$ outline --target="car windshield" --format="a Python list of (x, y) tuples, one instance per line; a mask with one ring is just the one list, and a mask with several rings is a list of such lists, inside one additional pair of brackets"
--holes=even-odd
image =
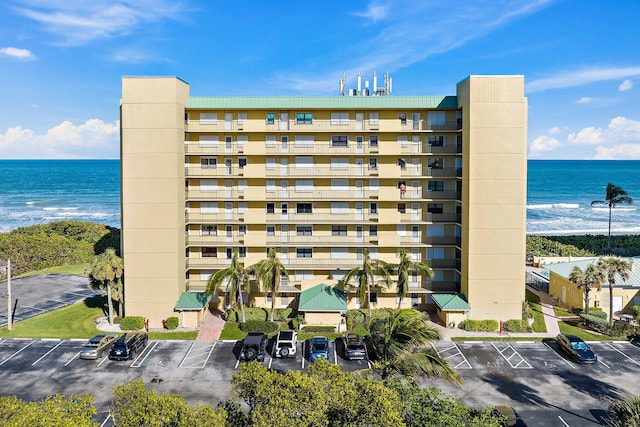
[(328, 348), (327, 347), (326, 343), (320, 342), (316, 342), (314, 343), (313, 344), (313, 350), (318, 351), (324, 351)]
[(587, 344), (583, 342), (572, 342), (572, 348), (575, 350), (588, 350)]
[(349, 344), (348, 347), (349, 349), (360, 350), (364, 349), (364, 345), (362, 344)]

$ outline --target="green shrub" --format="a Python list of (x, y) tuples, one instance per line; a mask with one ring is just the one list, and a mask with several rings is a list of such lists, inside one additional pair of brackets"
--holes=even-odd
[(640, 306), (636, 305), (635, 304), (632, 308), (632, 313), (636, 320), (639, 320), (640, 318)]
[(171, 330), (176, 329), (179, 325), (179, 321), (178, 317), (173, 316), (167, 318), (164, 325), (166, 329)]
[(311, 326), (304, 326), (302, 329), (303, 332), (310, 333), (333, 333), (335, 332), (335, 328), (336, 327), (332, 326), (331, 326), (309, 325)]
[(497, 320), (491, 319), (485, 320), (465, 320), (459, 323), (459, 327), (464, 330), (476, 332), (496, 332), (499, 328), (499, 324)]
[(306, 323), (306, 322), (303, 315), (299, 314), (297, 314), (294, 318), (290, 320), (289, 324), (291, 328), (291, 329), (298, 330), (301, 324), (302, 325)]
[(348, 310), (346, 314), (346, 320), (347, 330), (351, 331), (358, 326), (365, 326), (368, 321), (368, 315), (366, 310)]
[(533, 311), (531, 307), (527, 301), (523, 301), (522, 306), (522, 319), (524, 320), (535, 317)]
[(288, 321), (295, 316), (295, 313), (293, 309), (289, 308), (277, 308), (274, 310), (274, 314), (273, 321), (276, 322), (286, 322)]
[[(245, 315), (245, 321), (267, 321), (269, 318), (269, 310), (265, 308), (251, 307), (244, 307)], [(242, 311), (238, 308), (233, 309), (229, 310), (225, 313), (225, 320), (232, 322), (242, 322)]]
[(125, 316), (121, 321), (120, 326), (122, 330), (139, 330), (145, 328), (145, 318), (141, 316)]
[(245, 332), (252, 332), (265, 333), (267, 334), (272, 333), (278, 330), (278, 325), (273, 322), (264, 321), (260, 320), (249, 320), (246, 322), (239, 324), (239, 329)]
[(510, 332), (518, 332), (522, 333), (527, 332), (531, 332), (531, 328), (528, 325), (527, 320), (517, 319), (511, 319), (503, 322), (503, 330)]

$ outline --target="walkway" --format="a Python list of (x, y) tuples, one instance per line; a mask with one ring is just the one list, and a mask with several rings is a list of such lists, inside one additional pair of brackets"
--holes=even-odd
[(201, 322), (199, 333), (196, 340), (208, 340), (206, 341), (218, 340), (221, 332), (225, 325), (225, 321), (221, 317), (222, 313), (216, 310), (213, 314), (210, 310), (206, 310)]

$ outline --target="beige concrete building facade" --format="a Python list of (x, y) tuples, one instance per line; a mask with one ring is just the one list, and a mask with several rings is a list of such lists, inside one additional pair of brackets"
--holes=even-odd
[[(203, 292), (210, 274), (229, 265), (234, 250), (246, 267), (263, 259), (272, 246), (291, 275), (281, 286), (276, 307), (295, 307), (300, 292), (320, 283), (335, 284), (347, 271), (361, 264), (364, 248), (372, 257), (396, 264), (400, 247), (409, 251), (411, 258), (429, 264), (436, 274), (430, 279), (412, 275), (409, 291), (401, 306), (435, 307), (433, 293), (464, 294), (470, 307), (465, 318), (506, 320), (520, 317), (524, 291), (527, 103), (523, 76), (471, 76), (459, 83), (455, 96), (372, 96), (365, 95), (321, 97), (193, 97), (187, 83), (175, 77), (124, 77), (121, 104), (122, 214), (123, 255), (126, 269), (125, 304), (127, 315), (145, 316), (155, 327), (171, 315), (182, 292)], [(371, 307), (398, 307), (394, 284), (372, 288)], [(246, 296), (250, 305), (271, 306), (271, 298), (253, 283)], [(184, 326), (197, 326), (199, 311), (181, 313)], [(348, 289), (348, 308), (366, 307), (367, 301), (358, 301), (352, 289)], [(225, 300), (214, 295), (214, 303)]]

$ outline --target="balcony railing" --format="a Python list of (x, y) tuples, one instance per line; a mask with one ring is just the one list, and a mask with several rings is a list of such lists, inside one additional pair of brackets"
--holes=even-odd
[(303, 236), (292, 234), (286, 235), (282, 235), (267, 236), (266, 242), (268, 245), (277, 244), (293, 244), (316, 245), (325, 245), (348, 244), (352, 245), (367, 244), (378, 240), (377, 236), (362, 235), (358, 236), (354, 235), (348, 236), (318, 235), (307, 236)]
[(370, 145), (367, 143), (360, 144), (354, 141), (350, 141), (347, 145), (334, 145), (330, 143), (315, 142), (312, 144), (297, 144), (294, 142), (290, 142), (285, 145), (266, 145), (266, 152), (270, 154), (284, 153), (299, 154), (357, 154), (378, 153), (379, 149), (378, 145)]
[(317, 213), (299, 213), (291, 212), (287, 214), (276, 213), (272, 214), (267, 214), (266, 221), (268, 224), (277, 223), (331, 223), (335, 224), (349, 222), (360, 222), (374, 220), (378, 220), (378, 215), (365, 212), (358, 214), (351, 213), (347, 214)]
[[(208, 269), (225, 268), (231, 265), (231, 260), (223, 257), (206, 257), (202, 258), (187, 258), (187, 269)], [(221, 255), (224, 256), (224, 254)]]
[(266, 192), (266, 200), (281, 200), (285, 199), (304, 200), (334, 200), (357, 199), (368, 199), (377, 200), (379, 194), (377, 191), (365, 190), (347, 190), (343, 191), (333, 190), (323, 190), (303, 191), (287, 190), (289, 191), (279, 190), (280, 191)]
[(455, 259), (430, 259), (426, 262), (431, 268), (452, 269), (459, 269), (459, 263), (460, 262)]
[(234, 188), (214, 191), (189, 190), (186, 192), (186, 196), (187, 200), (204, 200), (227, 199), (244, 199), (244, 192), (237, 190), (235, 186)]
[(351, 176), (356, 177), (360, 176), (364, 177), (373, 175), (374, 176), (378, 176), (378, 169), (373, 169), (366, 166), (352, 166), (340, 168), (334, 167), (320, 167), (298, 168), (291, 166), (285, 167), (281, 166), (271, 169), (266, 169), (266, 176), (274, 176), (278, 177), (283, 176), (300, 177), (313, 176)]
[(224, 231), (223, 231), (217, 235), (192, 235), (186, 236), (186, 244), (190, 246), (204, 246), (218, 244), (223, 244), (226, 246), (243, 245), (245, 236), (239, 235), (235, 233), (229, 235)]
[(241, 214), (236, 211), (232, 212), (223, 212), (214, 214), (210, 214), (194, 213), (187, 212), (186, 217), (186, 222), (192, 224), (215, 224), (220, 222), (229, 223), (244, 223), (244, 214)]
[(400, 169), (400, 175), (403, 177), (423, 177), (446, 178), (453, 178), (457, 177), (457, 169), (449, 168), (439, 168), (423, 167), (420, 165), (408, 165), (405, 169)]
[(221, 141), (217, 143), (194, 141), (185, 141), (185, 154), (226, 154), (232, 155), (235, 154), (243, 154), (246, 144), (239, 144), (236, 142), (227, 142)]
[(230, 166), (220, 165), (216, 167), (207, 167), (193, 166), (185, 167), (185, 176), (189, 178), (202, 177), (228, 177), (243, 176), (245, 168), (241, 168), (236, 166)]
[(401, 153), (406, 154), (459, 154), (462, 152), (461, 147), (459, 147), (455, 144), (449, 144), (440, 146), (438, 145), (433, 145), (426, 143), (413, 144), (409, 142), (407, 145), (401, 147)]
[(459, 200), (460, 192), (454, 191), (437, 191), (429, 190), (425, 192), (425, 199), (442, 200)]
[(435, 223), (461, 223), (461, 215), (452, 213), (422, 213), (419, 212), (415, 213), (409, 213), (401, 214), (401, 223), (410, 222), (419, 222), (421, 221)]

